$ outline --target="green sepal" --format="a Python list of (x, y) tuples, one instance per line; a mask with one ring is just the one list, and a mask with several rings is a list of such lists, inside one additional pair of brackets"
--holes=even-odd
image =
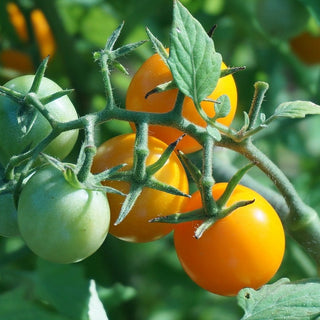
[(220, 77), (221, 78), (237, 72), (245, 70), (247, 68), (244, 66), (240, 66), (242, 67), (231, 67), (221, 70)]
[(146, 93), (145, 98), (146, 100), (150, 95), (154, 94), (164, 92), (169, 90), (176, 89), (178, 88), (174, 80), (173, 80), (161, 84), (157, 86), (153, 89)]
[(202, 174), (198, 167), (180, 150), (178, 150), (178, 156), (180, 160), (186, 168), (188, 172), (199, 188), (202, 177)]
[(107, 41), (104, 49), (107, 50), (112, 50), (114, 46), (114, 45), (118, 39), (120, 35), (124, 25), (124, 20), (112, 33), (110, 37), (109, 37)]
[(172, 186), (157, 180), (156, 178), (152, 177), (150, 177), (146, 182), (144, 185), (144, 187), (146, 187), (154, 189), (168, 193), (179, 196), (188, 197), (190, 197), (190, 195), (185, 193), (178, 189)]
[(41, 82), (43, 78), (48, 64), (49, 58), (50, 57), (45, 57), (47, 58), (43, 59), (39, 67), (37, 68), (33, 82), (29, 91), (29, 93), (34, 92), (32, 93), (37, 93), (40, 87)]
[(114, 60), (131, 53), (134, 50), (142, 45), (148, 41), (149, 40), (142, 40), (137, 42), (128, 44), (120, 47), (113, 51), (111, 56), (113, 59)]
[(0, 95), (4, 96), (18, 103), (20, 103), (24, 100), (25, 96), (26, 95), (12, 89), (8, 88), (4, 86), (0, 86)]
[(118, 217), (114, 224), (115, 225), (117, 225), (121, 223), (129, 213), (134, 205), (136, 203), (135, 202), (141, 193), (143, 189), (143, 187), (142, 185), (134, 184), (135, 183), (131, 184), (129, 193), (128, 193), (122, 206)]
[(58, 91), (54, 93), (44, 97), (40, 99), (40, 102), (44, 105), (45, 105), (58, 99), (64, 96), (68, 95), (74, 91), (74, 89), (68, 89), (64, 90)]
[(228, 183), (226, 188), (222, 195), (221, 196), (216, 202), (217, 204), (220, 208), (224, 208), (227, 202), (234, 190), (241, 180), (242, 178), (247, 172), (250, 169), (254, 166), (254, 163), (249, 163), (249, 164), (240, 169), (236, 172)]
[(169, 67), (167, 61), (169, 57), (169, 53), (167, 51), (165, 47), (161, 42), (161, 41), (156, 38), (148, 28), (146, 28), (146, 32), (155, 50), (159, 55), (167, 66)]
[(174, 150), (178, 144), (183, 138), (185, 135), (186, 134), (182, 134), (179, 138), (170, 144), (168, 146), (165, 150), (161, 155), (159, 159), (154, 163), (148, 166), (146, 169), (147, 174), (151, 176), (161, 169), (164, 166)]
[(184, 213), (178, 213), (165, 216), (159, 216), (149, 220), (149, 222), (154, 223), (154, 222), (165, 223), (178, 224), (178, 223), (202, 220), (204, 220), (208, 219), (208, 216), (204, 214), (203, 210), (202, 209), (199, 209), (191, 211)]
[[(100, 173), (94, 175), (95, 179), (100, 182), (109, 179), (114, 179), (115, 174), (118, 173), (119, 173), (119, 170), (126, 166), (128, 164), (120, 164), (120, 165), (107, 169), (104, 171)], [(123, 172), (121, 172), (121, 173), (125, 173)]]
[(195, 230), (194, 236), (196, 239), (200, 239), (205, 232), (216, 222), (217, 218), (215, 217), (211, 217), (207, 219)]

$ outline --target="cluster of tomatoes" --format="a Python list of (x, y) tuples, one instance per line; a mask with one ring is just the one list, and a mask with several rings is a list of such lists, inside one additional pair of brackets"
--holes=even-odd
[[(188, 198), (145, 187), (127, 217), (120, 224), (115, 224), (124, 201), (124, 195), (87, 188), (77, 180), (73, 164), (64, 164), (60, 167), (49, 164), (37, 166), (37, 159), (33, 172), (24, 182), (18, 198), (16, 210), (12, 193), (1, 194), (0, 231), (3, 236), (20, 235), (32, 251), (41, 257), (54, 262), (69, 263), (80, 261), (95, 252), (104, 241), (108, 233), (123, 240), (133, 242), (147, 242), (159, 239), (173, 231), (175, 248), (179, 259), (186, 273), (200, 286), (214, 293), (225, 295), (235, 295), (243, 287), (258, 288), (270, 280), (280, 266), (284, 253), (285, 239), (281, 222), (276, 212), (264, 198), (251, 189), (238, 185), (227, 202), (227, 207), (241, 200), (255, 200), (252, 204), (237, 209), (227, 216), (217, 221), (198, 240), (194, 236), (195, 229), (204, 221), (194, 221), (175, 224), (150, 222), (152, 218), (199, 209), (203, 206), (199, 190)], [(0, 162), (5, 168), (11, 157), (20, 154), (38, 145), (50, 132), (51, 128), (48, 122), (40, 112), (1, 95), (0, 100), (0, 129), (2, 136), (0, 147)], [(178, 92), (174, 89), (144, 98), (148, 92), (161, 83), (172, 80), (171, 72), (156, 53), (144, 63), (133, 78), (127, 91), (126, 108), (138, 112), (144, 111), (162, 113), (170, 111), (173, 107)], [(98, 147), (91, 170), (94, 175), (124, 163), (127, 165), (120, 170), (129, 170), (134, 163), (135, 132), (111, 138)], [(170, 143), (182, 134), (178, 129), (149, 125), (147, 166), (157, 161)], [(177, 155), (173, 151), (162, 168), (155, 173), (155, 178), (188, 194), (189, 187), (187, 174)], [(70, 130), (60, 134), (44, 149), (45, 153), (59, 159), (65, 158), (73, 148), (78, 136), (78, 130)], [(221, 94), (228, 94), (232, 108), (230, 114), (218, 121), (228, 126), (232, 121), (236, 110), (237, 98), (236, 86), (232, 74), (220, 79), (210, 98), (215, 101)], [(77, 113), (68, 97), (64, 96), (47, 104), (46, 108), (54, 119), (65, 122), (77, 119)], [(9, 81), (5, 86), (26, 95), (32, 85), (35, 76), (22, 76)], [(185, 98), (182, 115), (198, 125), (205, 127), (205, 123), (198, 114), (190, 98)], [(36, 94), (41, 98), (61, 90), (56, 84), (44, 77)], [(187, 153), (201, 149), (200, 144), (191, 137), (185, 137), (178, 148)], [(101, 183), (127, 194), (130, 187), (128, 182), (110, 180)], [(216, 183), (212, 189), (212, 197), (217, 200), (226, 188), (227, 183)], [(214, 111), (211, 103), (204, 101), (201, 106), (210, 117)]]

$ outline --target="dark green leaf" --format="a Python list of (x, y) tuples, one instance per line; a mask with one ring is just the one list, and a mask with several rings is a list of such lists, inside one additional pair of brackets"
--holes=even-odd
[(34, 303), (26, 298), (27, 296), (24, 288), (20, 287), (16, 289), (8, 292), (4, 294), (0, 295), (0, 319), (7, 320), (33, 320), (37, 319), (46, 320), (66, 320), (71, 319), (65, 317), (61, 315), (58, 315), (49, 310), (38, 303)]
[(238, 304), (242, 307), (245, 312), (242, 320), (258, 320), (267, 319), (278, 320), (282, 319), (291, 320), (299, 319), (303, 320), (312, 319), (318, 319), (320, 316), (320, 279), (310, 280), (305, 281), (291, 282), (287, 279), (282, 279), (271, 285), (266, 285), (257, 291), (249, 288), (241, 290), (238, 295)]
[(209, 37), (199, 22), (193, 18), (186, 8), (182, 6), (180, 2), (175, 1), (174, 8), (173, 26), (171, 34), (170, 51), (168, 62), (175, 81), (182, 92), (193, 99), (196, 105), (209, 96), (216, 86), (220, 76), (221, 59), (221, 55), (215, 52), (213, 40)]
[(84, 315), (88, 314), (88, 304), (90, 295), (89, 290), (89, 282), (86, 278), (83, 270), (80, 265), (65, 265), (55, 264), (39, 259), (38, 261), (36, 294), (39, 300), (44, 301), (52, 306), (62, 314), (72, 319), (81, 320), (88, 320)]

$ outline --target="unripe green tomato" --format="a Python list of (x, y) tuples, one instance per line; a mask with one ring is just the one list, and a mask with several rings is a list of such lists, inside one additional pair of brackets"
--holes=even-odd
[(289, 39), (299, 34), (305, 28), (309, 18), (309, 13), (305, 6), (297, 0), (257, 0), (255, 16), (256, 16), (258, 22), (265, 32), (271, 36), (283, 39)]
[[(49, 123), (39, 111), (32, 109), (21, 108), (19, 104), (8, 98), (0, 95), (0, 130), (1, 134), (0, 145), (0, 163), (5, 167), (13, 155), (18, 155), (37, 145), (41, 141), (51, 132), (51, 127)], [(71, 151), (75, 144), (78, 136), (78, 130), (70, 130), (62, 133), (51, 142), (44, 151), (44, 152), (61, 159), (65, 158)], [(71, 101), (67, 96), (64, 96), (45, 105), (45, 106), (55, 120), (62, 122), (67, 122), (78, 118), (77, 113)], [(7, 82), (4, 86), (24, 94), (28, 92), (32, 84), (34, 77), (33, 75), (27, 75), (15, 78)], [(55, 82), (47, 78), (43, 78), (37, 95), (41, 98), (62, 90)], [(32, 119), (30, 128), (28, 123), (21, 118), (22, 111), (29, 111), (35, 115)]]
[(15, 207), (12, 193), (6, 193), (0, 195), (0, 236), (9, 237), (15, 236), (19, 236), (20, 234), (18, 227), (17, 218), (17, 212)]
[(94, 253), (101, 245), (105, 239), (109, 230), (110, 218), (110, 213), (108, 201), (104, 192), (85, 189), (85, 188), (71, 184), (66, 180), (62, 172), (53, 166), (46, 166), (33, 175), (23, 188), (19, 198), (18, 209), (18, 223), (21, 235), (29, 248), (37, 255), (47, 260), (58, 263), (70, 263), (77, 262), (84, 259)]

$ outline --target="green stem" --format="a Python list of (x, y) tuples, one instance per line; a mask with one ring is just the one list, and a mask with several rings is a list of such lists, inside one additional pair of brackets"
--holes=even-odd
[(90, 175), (93, 159), (96, 153), (96, 149), (94, 137), (95, 123), (95, 117), (90, 117), (92, 118), (87, 118), (87, 122), (85, 128), (85, 141), (82, 145), (82, 148), (79, 157), (81, 159), (80, 164), (80, 168), (77, 174), (77, 179), (78, 177), (79, 182), (85, 182), (89, 175)]
[(205, 213), (211, 216), (215, 216), (218, 211), (218, 208), (216, 203), (212, 196), (212, 188), (215, 182), (213, 176), (212, 168), (213, 158), (213, 154), (214, 142), (213, 138), (209, 135), (207, 135), (203, 148), (203, 155), (202, 159), (203, 163), (202, 178), (200, 179), (200, 183), (199, 187), (201, 194), (201, 196)]
[(133, 163), (133, 173), (136, 180), (140, 182), (144, 180), (146, 176), (146, 159), (149, 153), (148, 144), (148, 125), (145, 121), (141, 123), (136, 123), (136, 136), (134, 152)]
[(249, 112), (249, 117), (250, 121), (249, 126), (249, 130), (254, 128), (256, 124), (258, 118), (260, 114), (260, 111), (263, 100), (265, 96), (266, 91), (268, 90), (269, 86), (268, 84), (264, 82), (259, 81), (254, 84), (255, 91), (251, 106)]

